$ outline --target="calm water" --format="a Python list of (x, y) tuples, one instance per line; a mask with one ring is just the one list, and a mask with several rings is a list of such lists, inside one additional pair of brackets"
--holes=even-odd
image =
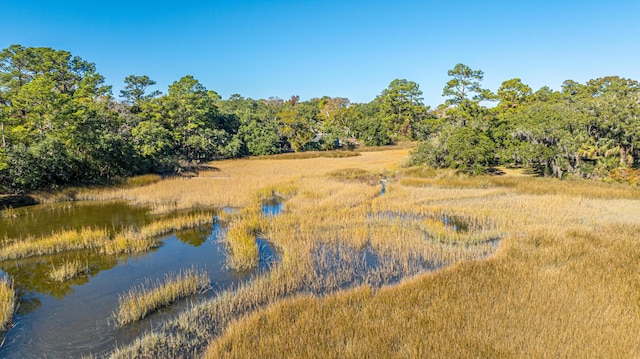
[[(261, 250), (260, 266), (256, 271), (244, 273), (235, 272), (225, 267), (225, 252), (217, 240), (223, 231), (212, 217), (212, 225), (197, 229), (181, 232), (163, 238), (161, 246), (149, 252), (134, 256), (103, 256), (82, 252), (45, 256), (25, 260), (0, 262), (0, 269), (13, 277), (20, 297), (18, 314), (13, 318), (15, 326), (4, 335), (4, 344), (0, 349), (0, 358), (58, 358), (79, 357), (90, 353), (97, 354), (109, 353), (116, 345), (129, 343), (143, 332), (158, 326), (194, 301), (213, 296), (221, 290), (247, 279), (258, 271), (266, 270), (277, 254), (264, 239), (257, 240)], [(128, 206), (122, 203), (64, 203), (20, 208), (17, 217), (0, 221), (0, 238), (8, 238), (45, 235), (60, 229), (76, 229), (84, 226), (105, 227), (115, 230), (126, 227), (143, 225), (152, 219), (147, 210)], [(110, 320), (117, 306), (119, 295), (148, 280), (163, 279), (166, 274), (193, 267), (207, 270), (211, 278), (212, 289), (206, 293), (193, 296), (151, 315), (138, 323), (117, 329)], [(53, 266), (70, 259), (78, 259), (89, 264), (90, 273), (63, 283), (48, 280), (48, 274)], [(264, 211), (265, 215), (277, 215), (276, 203), (271, 203)]]
[(63, 230), (78, 229), (85, 227), (107, 228), (112, 231), (131, 226), (141, 226), (150, 222), (152, 218), (145, 207), (132, 207), (123, 202), (104, 202), (100, 204), (86, 201), (84, 202), (66, 202), (22, 207), (12, 211), (12, 215), (7, 217), (7, 212), (0, 213), (0, 238), (23, 238), (27, 236), (39, 237)]

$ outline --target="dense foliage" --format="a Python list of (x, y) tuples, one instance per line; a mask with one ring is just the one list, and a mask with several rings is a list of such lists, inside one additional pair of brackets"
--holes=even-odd
[[(469, 173), (484, 173), (496, 164), (525, 167), (543, 175), (561, 178), (568, 176), (622, 180), (634, 185), (638, 185), (638, 167), (640, 156), (640, 84), (636, 81), (614, 76), (595, 79), (582, 84), (569, 80), (565, 81), (561, 91), (556, 92), (544, 87), (534, 93), (530, 87), (517, 78), (504, 81), (496, 94), (480, 88), (483, 73), (459, 64), (448, 74), (454, 77), (445, 87), (443, 95), (448, 96), (447, 105), (438, 109), (439, 128), (417, 146), (412, 155), (414, 164), (424, 164), (434, 167), (453, 167)], [(487, 100), (498, 100), (498, 105), (492, 108), (482, 107), (480, 103)]]
[[(573, 176), (609, 178), (637, 182), (640, 136), (640, 94), (638, 82), (613, 76), (591, 80), (582, 85), (568, 79), (559, 93), (545, 87), (535, 92), (518, 78), (505, 81), (495, 94), (481, 87), (483, 72), (458, 63), (448, 74), (451, 78), (443, 89), (446, 102), (434, 111), (424, 104), (418, 83), (402, 79), (393, 80), (371, 103), (351, 103), (347, 98), (325, 97), (302, 101), (296, 95), (285, 101), (279, 98), (253, 100), (236, 94), (225, 100), (191, 76), (185, 76), (170, 85), (166, 94), (151, 89), (156, 83), (145, 75), (132, 75), (124, 79), (125, 86), (117, 100), (93, 64), (62, 50), (12, 45), (0, 53), (0, 192), (22, 192), (74, 184), (105, 183), (130, 175), (151, 172), (169, 174), (187, 170), (204, 161), (250, 155), (268, 155), (291, 151), (324, 150), (361, 145), (384, 145), (400, 140), (421, 141), (412, 153), (413, 164), (455, 168), (468, 173), (483, 173), (498, 164), (528, 167), (541, 174), (560, 177)], [(486, 101), (499, 101), (496, 107), (485, 108)]]

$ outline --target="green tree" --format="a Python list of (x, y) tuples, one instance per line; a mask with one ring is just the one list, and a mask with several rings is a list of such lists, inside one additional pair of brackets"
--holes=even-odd
[(314, 128), (315, 124), (315, 117), (317, 110), (314, 105), (294, 104), (290, 103), (278, 112), (278, 117), (280, 124), (280, 134), (286, 138), (293, 150), (297, 152), (306, 150), (311, 148), (312, 142), (316, 136), (316, 132)]
[(361, 104), (352, 104), (347, 111), (346, 117), (353, 134), (356, 138), (367, 146), (377, 146), (388, 145), (392, 143), (392, 139), (389, 135), (389, 129), (383, 121), (381, 121), (378, 115), (379, 109), (379, 103), (373, 102)]
[(111, 87), (104, 85), (104, 77), (96, 72), (95, 65), (65, 51), (48, 48), (29, 48), (18, 45), (13, 45), (0, 52), (0, 117), (3, 134), (0, 176), (0, 187), (21, 191), (62, 186), (71, 183), (94, 183), (112, 179), (126, 174), (135, 168), (135, 156), (119, 117), (111, 108)]
[(138, 76), (134, 75), (130, 75), (125, 78), (125, 88), (120, 91), (120, 97), (123, 98), (126, 103), (132, 106), (136, 106), (139, 112), (140, 105), (144, 102), (154, 98), (160, 96), (161, 92), (157, 90), (147, 93), (148, 88), (156, 84), (156, 82), (152, 80), (146, 75)]
[(428, 109), (422, 103), (422, 93), (417, 83), (403, 79), (395, 79), (389, 85), (375, 100), (379, 105), (379, 110), (378, 115), (380, 119), (389, 130), (391, 137), (398, 139), (412, 140), (416, 138), (416, 134), (415, 129), (425, 117)]
[(520, 78), (515, 78), (503, 82), (497, 92), (497, 96), (499, 100), (499, 108), (505, 110), (516, 108), (521, 106), (527, 103), (532, 95), (532, 91), (530, 87), (522, 82)]
[(240, 145), (239, 154), (268, 155), (282, 152), (282, 140), (278, 130), (279, 124), (277, 116), (278, 110), (284, 104), (269, 104), (268, 101), (259, 101), (251, 99), (246, 99), (238, 94), (234, 94), (227, 100), (219, 103), (220, 112), (230, 120), (238, 123), (238, 132), (236, 138)]
[(484, 72), (480, 70), (473, 70), (465, 64), (457, 63), (454, 68), (448, 71), (448, 76), (453, 77), (447, 83), (443, 90), (443, 96), (448, 97), (445, 103), (449, 105), (459, 105), (468, 101), (479, 102), (483, 100), (493, 99), (494, 95), (489, 90), (481, 88), (480, 84), (484, 76)]

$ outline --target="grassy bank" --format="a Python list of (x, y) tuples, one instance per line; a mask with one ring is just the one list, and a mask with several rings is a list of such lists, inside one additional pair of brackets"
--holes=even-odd
[(112, 235), (105, 229), (93, 228), (83, 228), (79, 230), (70, 230), (60, 231), (44, 237), (38, 238), (27, 237), (21, 239), (17, 238), (5, 239), (0, 242), (0, 260), (17, 259), (84, 249), (91, 249), (108, 255), (124, 253), (133, 253), (145, 251), (158, 245), (157, 237), (172, 232), (204, 225), (210, 225), (212, 221), (212, 212), (201, 212), (199, 213), (179, 215), (155, 221), (140, 228), (130, 228)]
[(242, 271), (256, 267), (259, 260), (259, 249), (256, 240), (256, 236), (261, 233), (264, 222), (261, 213), (259, 203), (242, 210), (240, 214), (233, 216), (228, 225), (225, 235), (221, 237), (227, 251), (227, 265), (231, 268)]
[(168, 305), (177, 300), (199, 292), (210, 287), (210, 278), (206, 271), (192, 268), (175, 273), (171, 273), (166, 276), (164, 281), (159, 281), (154, 284), (141, 285), (133, 288), (128, 292), (120, 296), (118, 308), (114, 315), (115, 322), (119, 326), (134, 322), (143, 318), (160, 308)]
[(2, 252), (0, 252), (0, 260), (14, 259), (23, 258), (47, 254), (60, 253), (66, 251), (97, 248), (104, 246), (110, 239), (107, 229), (84, 228), (77, 231), (71, 230), (58, 232), (46, 237), (36, 239), (32, 238), (28, 238), (21, 240), (7, 240), (9, 244), (2, 247)]
[(17, 298), (12, 283), (9, 278), (2, 276), (0, 279), (0, 334), (4, 331), (11, 325), (12, 319), (15, 309)]

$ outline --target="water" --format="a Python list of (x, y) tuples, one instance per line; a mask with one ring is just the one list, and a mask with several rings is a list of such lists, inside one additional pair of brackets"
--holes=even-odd
[[(127, 344), (143, 333), (157, 327), (193, 302), (216, 295), (219, 291), (241, 282), (258, 272), (267, 270), (270, 264), (277, 259), (277, 253), (266, 239), (257, 239), (261, 257), (259, 266), (256, 270), (240, 273), (227, 268), (224, 249), (217, 239), (222, 232), (219, 223), (212, 224), (211, 225), (174, 234), (161, 239), (162, 245), (154, 250), (134, 256), (103, 256), (83, 251), (19, 260), (0, 262), (0, 269), (13, 277), (20, 299), (18, 312), (14, 317), (14, 326), (4, 336), (4, 345), (0, 349), (0, 358), (38, 358), (77, 357), (90, 354), (107, 354), (117, 345)], [(92, 226), (117, 228), (143, 225), (151, 220), (147, 210), (118, 203), (100, 204), (94, 203), (51, 205), (20, 208), (22, 214), (11, 220), (2, 222), (0, 236), (14, 237), (16, 233), (24, 236), (32, 230), (37, 235), (45, 235), (61, 228), (71, 229)], [(206, 270), (211, 278), (212, 290), (183, 300), (161, 310), (134, 324), (119, 328), (114, 327), (111, 317), (117, 307), (119, 295), (148, 280), (164, 279), (165, 274), (193, 267)], [(89, 273), (63, 283), (55, 282), (47, 277), (52, 267), (66, 261), (75, 259), (89, 264)], [(277, 211), (271, 210), (268, 215), (276, 215)]]
[(152, 218), (147, 208), (141, 207), (132, 207), (123, 202), (116, 201), (96, 203), (96, 202), (82, 201), (84, 202), (64, 202), (23, 207), (12, 210), (12, 216), (0, 215), (0, 238), (23, 238), (27, 236), (39, 237), (63, 230), (75, 230), (85, 227), (107, 228), (109, 230), (118, 230), (125, 227), (134, 226), (138, 227), (150, 222)]
[(262, 214), (266, 216), (273, 216), (278, 214), (282, 212), (283, 208), (283, 204), (282, 200), (276, 197), (263, 201), (262, 206)]

